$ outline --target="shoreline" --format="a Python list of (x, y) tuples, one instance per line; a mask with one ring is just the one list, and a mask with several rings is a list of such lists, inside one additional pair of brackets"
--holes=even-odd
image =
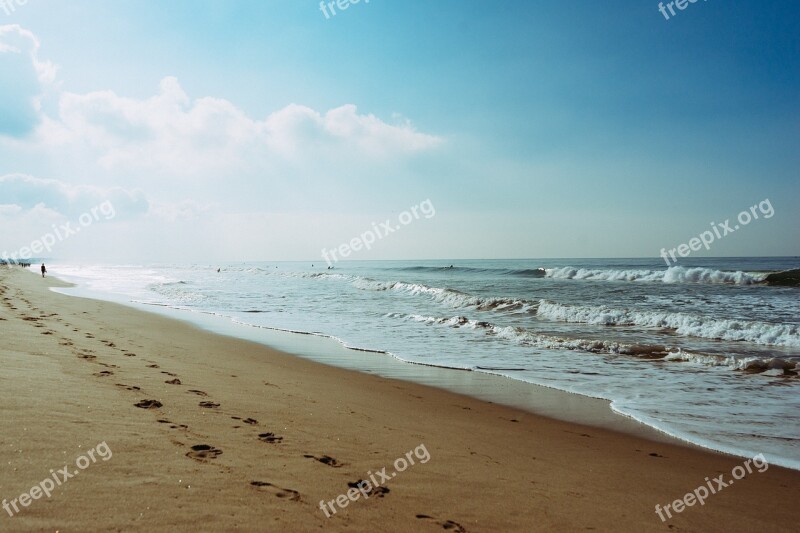
[[(48, 287), (66, 285), (51, 278), (41, 280), (27, 272), (0, 270), (3, 383), (9, 399), (0, 409), (4, 450), (13, 451), (0, 479), (0, 498), (14, 498), (55, 468), (102, 442), (115, 453), (107, 462), (91, 466), (44, 501), (35, 501), (13, 517), (0, 513), (7, 527), (35, 530), (86, 527), (142, 530), (289, 527), (304, 531), (324, 529), (367, 531), (388, 522), (397, 529), (470, 531), (599, 528), (625, 531), (662, 530), (669, 524), (685, 530), (739, 530), (790, 531), (797, 522), (787, 503), (800, 496), (800, 473), (772, 465), (762, 473), (753, 472), (738, 484), (662, 522), (653, 510), (690, 492), (708, 477), (728, 474), (744, 461), (735, 457), (590, 426), (569, 423), (415, 383), (327, 366), (241, 339), (217, 335), (176, 320), (113, 303), (57, 294)], [(384, 484), (390, 491), (354, 501), (328, 518), (317, 503), (335, 500), (354, 483), (405, 457), (420, 460)], [(430, 459), (406, 455), (423, 445)], [(135, 407), (145, 400), (154, 400), (150, 410)]]
[(385, 352), (347, 347), (342, 341), (330, 335), (291, 331), (241, 323), (222, 315), (172, 307), (134, 302), (122, 297), (115, 299), (113, 294), (100, 294), (75, 286), (53, 289), (58, 293), (73, 297), (110, 302), (176, 320), (214, 334), (254, 342), (290, 355), (334, 367), (432, 387), (484, 401), (524, 410), (534, 414), (557, 420), (617, 431), (659, 442), (665, 442), (735, 456), (726, 452), (704, 447), (679, 438), (612, 410), (610, 400), (588, 396), (491, 373), (405, 361)]
[[(107, 301), (175, 319), (216, 334), (253, 341), (289, 354), (336, 367), (430, 386), (489, 402), (516, 408), (557, 420), (613, 430), (659, 442), (665, 442), (746, 459), (750, 453), (742, 449), (726, 448), (717, 443), (705, 440), (696, 441), (615, 410), (611, 400), (488, 372), (407, 361), (385, 351), (349, 346), (339, 338), (319, 332), (293, 331), (274, 327), (249, 324), (222, 314), (134, 301), (120, 294), (98, 292), (77, 286), (54, 290), (69, 296)], [(782, 456), (778, 459), (770, 455), (771, 460), (783, 467), (800, 471), (800, 461), (789, 456)]]

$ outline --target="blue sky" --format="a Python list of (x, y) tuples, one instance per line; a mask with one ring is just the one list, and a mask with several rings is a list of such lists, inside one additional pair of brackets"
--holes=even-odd
[(57, 245), (52, 256), (113, 262), (148, 257), (170, 261), (312, 259), (427, 199), (437, 208), (435, 217), (415, 221), (352, 259), (527, 257), (657, 257), (660, 250), (686, 242), (710, 226), (769, 198), (776, 215), (752, 223), (696, 255), (800, 255), (800, 65), (800, 6), (795, 2), (697, 1), (666, 21), (655, 1), (599, 2), (362, 1), (326, 19), (316, 1), (100, 1), (8, 0), (0, 10), (0, 228), (0, 252), (25, 246), (57, 224), (76, 219), (89, 207), (111, 199), (118, 214)]

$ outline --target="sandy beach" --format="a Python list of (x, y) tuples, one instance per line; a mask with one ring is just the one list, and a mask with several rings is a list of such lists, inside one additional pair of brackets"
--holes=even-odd
[[(755, 462), (609, 430), (563, 422), (433, 388), (322, 365), (251, 342), (208, 333), (185, 323), (112, 303), (60, 295), (48, 289), (63, 282), (4, 267), (0, 271), (1, 386), (0, 431), (4, 465), (0, 477), (0, 529), (11, 531), (283, 531), (440, 531), (667, 531), (793, 531), (798, 523), (793, 503), (800, 497), (800, 472)], [(712, 486), (702, 505), (685, 495)], [(656, 512), (656, 505), (671, 506), (664, 522)]]

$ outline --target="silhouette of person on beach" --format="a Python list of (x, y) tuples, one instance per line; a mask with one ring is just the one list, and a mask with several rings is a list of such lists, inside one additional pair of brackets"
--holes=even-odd
[(44, 278), (46, 274), (47, 271), (44, 262), (41, 266), (41, 271), (43, 279)]

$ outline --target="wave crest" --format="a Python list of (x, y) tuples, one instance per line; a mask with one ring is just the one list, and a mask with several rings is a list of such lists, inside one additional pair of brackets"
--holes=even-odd
[(608, 340), (569, 338), (536, 333), (520, 327), (500, 326), (488, 322), (472, 320), (464, 316), (436, 317), (412, 314), (388, 313), (386, 318), (404, 319), (431, 325), (478, 330), (490, 336), (496, 336), (520, 345), (542, 349), (579, 351), (607, 355), (624, 355), (646, 360), (669, 362), (685, 362), (713, 367), (722, 367), (752, 374), (779, 375), (796, 375), (800, 368), (800, 361), (777, 358), (764, 359), (756, 357), (738, 358), (731, 356), (688, 352), (679, 348), (673, 348), (662, 345), (638, 344), (628, 344)]
[(568, 279), (598, 281), (628, 281), (678, 283), (702, 283), (748, 285), (762, 283), (767, 278), (767, 274), (759, 273), (751, 273), (740, 271), (733, 272), (717, 270), (699, 267), (689, 268), (678, 266), (669, 267), (665, 270), (649, 270), (645, 269), (635, 270), (593, 269), (577, 268), (569, 266), (565, 267), (545, 269), (545, 277), (555, 279)]
[(800, 329), (797, 325), (779, 324), (771, 324), (755, 321), (710, 318), (686, 313), (643, 311), (624, 309), (616, 309), (604, 306), (571, 306), (543, 300), (538, 304), (537, 317), (558, 321), (613, 326), (639, 326), (671, 329), (681, 335), (731, 341), (746, 341), (766, 345), (778, 345), (794, 347), (800, 347)]

